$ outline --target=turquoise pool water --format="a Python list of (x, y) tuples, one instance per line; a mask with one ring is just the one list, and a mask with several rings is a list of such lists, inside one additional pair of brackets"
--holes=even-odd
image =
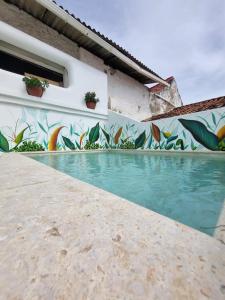
[(224, 203), (225, 195), (225, 156), (220, 155), (194, 154), (179, 154), (151, 153), (147, 154), (139, 153), (135, 154), (115, 152), (103, 153), (94, 153), (34, 155), (33, 158), (56, 169), (74, 177), (120, 196), (138, 204), (211, 235), (212, 235)]

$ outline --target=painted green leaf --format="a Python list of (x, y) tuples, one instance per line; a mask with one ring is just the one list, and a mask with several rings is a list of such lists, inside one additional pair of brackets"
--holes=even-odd
[(110, 136), (109, 135), (103, 128), (101, 128), (104, 135), (106, 139), (108, 144), (109, 144), (110, 140)]
[(23, 129), (16, 137), (14, 141), (17, 145), (22, 142), (24, 134), (24, 132), (29, 128), (27, 127)]
[(192, 151), (195, 151), (197, 148), (197, 146), (195, 146), (193, 141), (191, 139), (191, 147)]
[(178, 135), (174, 136), (170, 136), (167, 140), (167, 143), (171, 143), (169, 142), (176, 140), (178, 137)]
[(5, 152), (9, 152), (9, 144), (7, 140), (3, 134), (2, 134), (0, 130), (0, 150), (4, 151)]
[(182, 139), (178, 139), (176, 142), (176, 146), (180, 146), (180, 149), (183, 150), (184, 150), (184, 143)]
[(216, 118), (214, 113), (212, 111), (212, 119), (215, 126), (216, 126)]
[(153, 136), (151, 134), (150, 136), (147, 148), (151, 149), (153, 140)]
[(154, 147), (154, 150), (157, 150), (159, 147), (160, 146), (156, 144)]
[(42, 131), (44, 131), (47, 135), (47, 132), (41, 123), (38, 122), (38, 124)]
[(62, 136), (64, 142), (66, 147), (72, 150), (75, 150), (76, 148), (72, 141), (68, 138), (64, 136)]
[(170, 150), (174, 147), (174, 143), (169, 143), (171, 144), (167, 144), (165, 147), (166, 150)]
[(184, 130), (182, 132), (184, 139), (186, 139), (186, 134)]
[(218, 150), (218, 142), (219, 144), (218, 138), (215, 134), (209, 131), (204, 124), (199, 121), (194, 120), (178, 119), (183, 126), (190, 132), (197, 142), (198, 142), (204, 146), (208, 149), (213, 151)]
[(89, 142), (91, 143), (95, 143), (99, 138), (99, 127), (100, 129), (99, 124), (98, 122), (95, 127), (94, 125), (93, 129), (92, 127), (89, 134)]
[(160, 145), (160, 149), (164, 149), (165, 143), (165, 141), (163, 141)]
[(138, 137), (135, 141), (135, 148), (137, 149), (141, 147), (145, 144), (146, 138), (146, 134), (144, 130)]
[(80, 151), (81, 148), (78, 142), (76, 140), (75, 142), (77, 147)]
[(52, 125), (48, 126), (48, 129), (50, 129), (60, 124), (61, 123), (58, 122), (54, 123)]

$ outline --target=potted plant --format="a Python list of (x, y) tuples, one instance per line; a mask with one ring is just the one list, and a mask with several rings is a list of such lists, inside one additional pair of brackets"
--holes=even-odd
[(43, 80), (43, 81), (37, 78), (33, 77), (26, 77), (26, 75), (23, 79), (24, 83), (25, 82), (27, 93), (30, 95), (38, 97), (42, 97), (43, 93), (44, 92), (47, 87), (48, 89), (49, 83), (45, 80)]
[(91, 109), (95, 109), (97, 101), (98, 103), (99, 101), (100, 100), (96, 97), (96, 93), (94, 92), (88, 92), (85, 94), (85, 98), (84, 99), (88, 108)]

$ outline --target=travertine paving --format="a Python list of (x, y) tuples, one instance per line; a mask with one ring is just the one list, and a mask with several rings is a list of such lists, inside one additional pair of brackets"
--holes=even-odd
[(0, 266), (0, 299), (42, 299), (46, 300), (57, 299), (89, 299), (93, 300), (134, 299), (213, 299), (217, 300), (225, 299), (225, 245), (213, 238), (109, 193), (74, 179), (22, 155), (10, 153), (0, 156)]

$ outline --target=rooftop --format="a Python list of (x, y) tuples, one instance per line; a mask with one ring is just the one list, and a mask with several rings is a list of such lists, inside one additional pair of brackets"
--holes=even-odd
[(142, 121), (144, 122), (156, 120), (160, 119), (173, 117), (175, 116), (184, 115), (201, 111), (204, 111), (217, 108), (224, 107), (225, 105), (225, 96), (220, 96), (222, 97), (219, 97), (203, 101), (186, 105), (179, 107), (177, 107), (168, 112), (162, 114), (156, 115), (153, 116)]
[[(165, 85), (158, 83), (160, 84), (157, 84), (149, 88), (149, 91), (153, 93), (158, 93), (162, 91), (165, 87)], [(170, 84), (171, 84), (171, 82), (175, 79), (173, 78), (175, 77), (171, 76), (169, 77), (165, 80), (165, 81)]]
[(26, 0), (4, 0), (7, 2), (15, 5), (28, 13), (55, 30), (64, 35), (79, 45), (102, 59), (103, 59), (104, 63), (127, 74), (144, 84), (160, 82), (161, 84), (168, 85), (162, 78), (143, 63), (133, 56), (126, 50), (113, 41), (82, 21), (63, 7), (58, 5), (55, 1), (47, 0), (32, 0), (34, 1)]

